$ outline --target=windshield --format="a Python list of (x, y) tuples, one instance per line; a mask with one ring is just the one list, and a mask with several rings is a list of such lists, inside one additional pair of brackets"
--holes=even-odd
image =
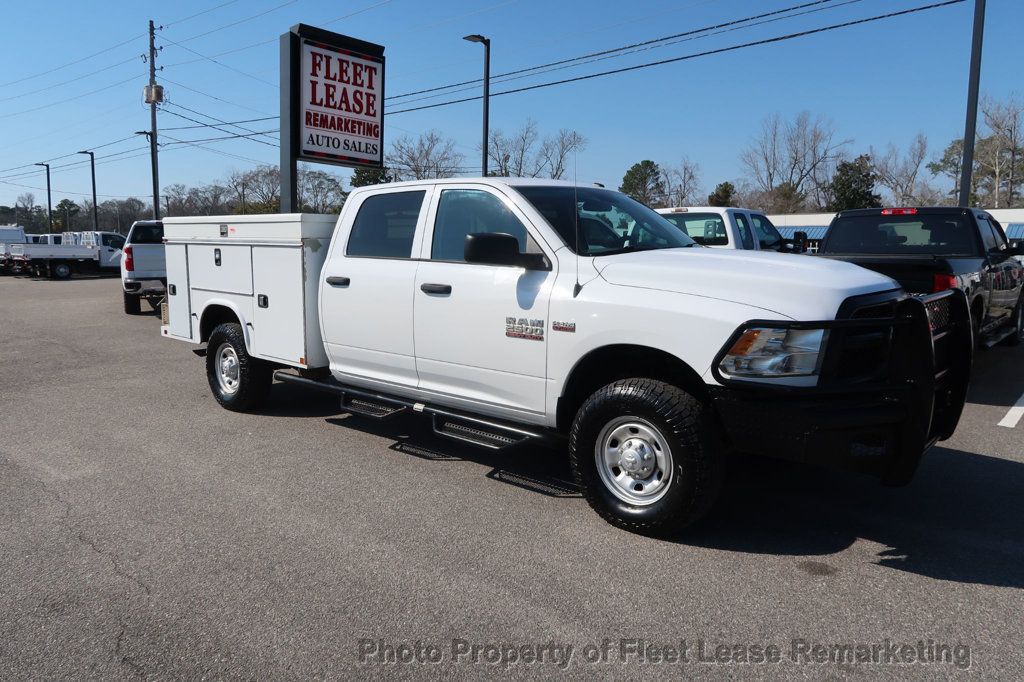
[(830, 227), (822, 252), (833, 254), (889, 255), (974, 255), (978, 249), (971, 229), (962, 215), (915, 215), (873, 215), (845, 216), (837, 218)]
[(569, 248), (575, 252), (577, 241), (579, 245), (578, 254), (586, 256), (597, 256), (643, 250), (690, 247), (694, 246), (695, 242), (653, 210), (620, 193), (599, 188), (554, 186), (521, 186), (516, 188), (548, 221)]

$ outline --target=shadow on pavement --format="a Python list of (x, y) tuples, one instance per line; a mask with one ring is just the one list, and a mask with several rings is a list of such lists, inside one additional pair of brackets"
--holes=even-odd
[(980, 351), (976, 354), (967, 402), (972, 404), (1002, 406), (1008, 408), (1014, 404), (1024, 391), (1024, 346), (1013, 347), (997, 346), (987, 350)]
[(681, 543), (740, 552), (781, 555), (826, 555), (844, 550), (860, 538), (885, 546), (877, 554), (876, 564), (942, 580), (1024, 588), (1024, 464), (940, 447), (928, 452), (914, 481), (905, 488), (885, 488), (872, 479), (843, 472), (745, 457), (733, 465), (731, 481), (711, 521), (676, 539)]
[[(872, 478), (837, 470), (747, 456), (734, 457), (723, 497), (708, 519), (696, 528), (668, 540), (683, 544), (745, 553), (821, 557), (848, 549), (858, 538), (883, 545), (876, 553), (877, 565), (943, 580), (1024, 588), (1024, 463), (936, 446), (925, 457), (914, 481), (905, 488), (886, 488)], [(331, 424), (392, 440), (391, 451), (444, 465), (452, 461), (471, 461), (492, 469), (484, 476), (551, 497), (579, 497), (563, 449), (528, 443), (496, 452), (434, 435), (428, 417), (404, 414), (382, 421), (342, 413), (336, 397), (277, 383), (263, 414), (273, 416), (326, 416)], [(804, 563), (803, 570), (825, 574), (833, 570), (825, 561)]]

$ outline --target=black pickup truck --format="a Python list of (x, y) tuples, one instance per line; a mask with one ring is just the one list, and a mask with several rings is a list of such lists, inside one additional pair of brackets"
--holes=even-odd
[(835, 216), (818, 252), (821, 256), (847, 261), (892, 277), (910, 294), (927, 294), (953, 288), (961, 288), (967, 294), (977, 345), (991, 346), (1003, 340), (1014, 346), (1024, 341), (1024, 266), (1019, 258), (1024, 252), (1021, 244), (1008, 242), (1003, 227), (986, 212), (978, 209), (938, 207), (934, 208), (895, 208), (847, 210)]

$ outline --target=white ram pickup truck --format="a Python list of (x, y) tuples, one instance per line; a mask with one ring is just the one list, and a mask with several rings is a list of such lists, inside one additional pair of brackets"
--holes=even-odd
[(546, 180), (490, 178), (417, 181), (356, 188), (338, 216), (286, 215), (164, 219), (169, 286), (162, 335), (203, 345), (211, 393), (228, 410), (254, 410), (264, 401), (275, 379), (338, 394), (341, 410), (378, 419), (406, 412), (429, 415), (438, 434), (493, 448), (539, 439), (566, 440), (574, 475), (591, 506), (612, 524), (640, 532), (661, 532), (695, 522), (716, 499), (730, 451), (849, 466), (895, 484), (908, 482), (925, 450), (953, 433), (962, 411), (971, 363), (971, 334), (965, 298), (954, 290), (924, 298), (908, 297), (892, 279), (845, 263), (767, 253), (702, 249), (654, 211), (613, 190)]

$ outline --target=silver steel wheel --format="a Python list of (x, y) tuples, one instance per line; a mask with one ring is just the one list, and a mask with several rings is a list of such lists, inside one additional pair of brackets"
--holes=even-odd
[(238, 391), (240, 380), (240, 370), (238, 356), (233, 346), (228, 343), (224, 343), (217, 349), (216, 356), (216, 362), (218, 383), (222, 391), (227, 394), (233, 394)]
[(595, 446), (595, 464), (602, 482), (617, 498), (629, 504), (643, 506), (654, 504), (666, 494), (672, 482), (673, 470), (673, 457), (667, 442), (657, 427), (642, 418), (631, 416), (622, 416), (612, 420), (601, 430)]

